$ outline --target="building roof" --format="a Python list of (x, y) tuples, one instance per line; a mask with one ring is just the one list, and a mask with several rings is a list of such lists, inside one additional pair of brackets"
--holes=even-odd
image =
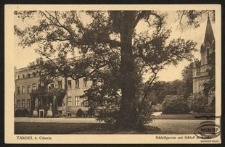
[(210, 44), (211, 45), (215, 40), (213, 30), (211, 24), (210, 18), (208, 17), (206, 28), (204, 42), (205, 45)]

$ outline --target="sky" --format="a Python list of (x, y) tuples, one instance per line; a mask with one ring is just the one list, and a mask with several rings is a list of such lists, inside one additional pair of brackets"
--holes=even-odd
[[(168, 11), (167, 22), (167, 27), (172, 29), (170, 30), (172, 30), (170, 39), (183, 38), (188, 40), (189, 39), (193, 40), (193, 41), (197, 42), (197, 46), (198, 51), (194, 53), (195, 58), (196, 58), (200, 59), (200, 55), (199, 51), (200, 47), (203, 42), (204, 38), (207, 19), (207, 17), (203, 17), (203, 18), (199, 20), (200, 24), (200, 27), (196, 29), (194, 28), (188, 28), (182, 31), (177, 27), (178, 23), (178, 21), (176, 21), (177, 17), (176, 12), (174, 11)], [(31, 48), (27, 48), (23, 49), (22, 48), (18, 46), (18, 37), (14, 35), (14, 51), (15, 53), (14, 64), (16, 68), (20, 68), (25, 67), (31, 62), (35, 61), (36, 57), (37, 58), (41, 56), (37, 54)], [(163, 81), (172, 81), (178, 79), (182, 80), (182, 76), (181, 73), (185, 66), (189, 65), (190, 63), (191, 62), (185, 60), (180, 62), (177, 66), (171, 65), (166, 67), (161, 71), (159, 72), (158, 76), (158, 80)], [(141, 21), (137, 26), (136, 28), (137, 32), (140, 32), (145, 29)], [(26, 24), (22, 24), (20, 20), (16, 17), (14, 18), (14, 22), (15, 24), (19, 24), (23, 27), (27, 25)], [(213, 32), (214, 30), (214, 25), (212, 22)]]

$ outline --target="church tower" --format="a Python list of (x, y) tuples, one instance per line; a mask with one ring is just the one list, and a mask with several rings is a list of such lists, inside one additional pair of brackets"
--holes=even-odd
[(194, 64), (193, 71), (193, 94), (202, 93), (204, 88), (204, 83), (209, 80), (208, 71), (209, 67), (210, 69), (209, 63), (208, 56), (211, 51), (215, 49), (215, 40), (213, 30), (211, 24), (211, 22), (209, 16), (207, 21), (204, 41), (201, 46), (200, 50), (201, 56), (201, 63), (197, 65), (196, 61)]

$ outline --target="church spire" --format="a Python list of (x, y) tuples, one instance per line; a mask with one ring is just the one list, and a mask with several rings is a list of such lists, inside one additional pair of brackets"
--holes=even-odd
[(206, 28), (204, 42), (205, 45), (211, 45), (214, 41), (215, 40), (214, 35), (211, 24), (211, 22), (208, 14), (208, 18)]

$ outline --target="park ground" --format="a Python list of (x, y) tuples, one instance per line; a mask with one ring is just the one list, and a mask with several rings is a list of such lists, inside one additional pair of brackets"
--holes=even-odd
[(156, 114), (152, 122), (146, 125), (147, 130), (141, 131), (126, 131), (116, 130), (110, 126), (104, 123), (96, 121), (96, 118), (42, 118), (22, 117), (15, 117), (15, 134), (194, 134), (195, 131), (199, 126), (205, 119), (197, 119), (192, 115), (189, 114), (185, 115), (161, 115)]

